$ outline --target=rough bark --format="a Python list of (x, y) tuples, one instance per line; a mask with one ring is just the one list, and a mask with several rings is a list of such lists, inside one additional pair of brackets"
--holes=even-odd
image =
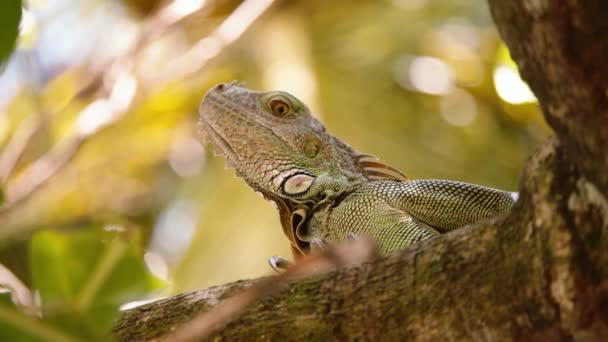
[[(280, 340), (377, 339), (458, 340), (507, 340), (518, 339), (541, 340), (608, 340), (608, 132), (607, 98), (608, 66), (608, 5), (605, 1), (489, 0), (497, 26), (526, 79), (539, 99), (547, 120), (555, 130), (557, 136), (542, 146), (527, 163), (521, 180), (520, 199), (509, 216), (487, 223), (466, 227), (354, 268), (343, 269), (287, 285), (279, 292), (255, 304), (217, 333), (216, 337), (227, 339), (275, 339)], [(167, 299), (130, 310), (118, 322), (114, 335), (121, 340), (140, 340), (154, 338), (174, 329), (198, 312), (206, 310), (247, 285), (245, 281)]]

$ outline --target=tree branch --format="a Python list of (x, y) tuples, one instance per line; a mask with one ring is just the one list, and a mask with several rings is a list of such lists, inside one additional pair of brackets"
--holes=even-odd
[[(592, 213), (597, 210), (608, 216), (608, 203), (604, 197), (598, 195), (591, 184), (564, 172), (570, 168), (555, 141), (543, 147), (530, 162), (526, 174), (525, 190), (512, 215), (499, 221), (464, 228), (381, 258), (357, 268), (345, 269), (285, 286), (281, 292), (256, 304), (218, 333), (217, 337), (229, 339), (281, 339), (298, 340), (348, 338), (373, 338), (469, 339), (562, 338), (576, 333), (599, 334), (593, 327), (603, 326), (599, 304), (608, 299), (608, 283), (594, 278), (600, 275), (603, 280), (606, 274), (601, 269), (607, 253), (599, 247), (608, 244), (605, 222)], [(244, 281), (179, 296), (126, 311), (114, 332), (120, 340), (146, 340), (158, 337), (186, 322), (201, 310), (205, 311), (251, 282)], [(567, 217), (556, 214), (556, 209), (569, 201), (576, 201), (578, 209)], [(588, 222), (595, 231), (582, 233), (569, 225), (576, 221)], [(603, 256), (594, 260), (583, 259), (579, 252), (584, 250)], [(596, 200), (603, 201), (604, 209), (597, 209)], [(588, 237), (600, 235), (600, 241), (592, 241)], [(545, 177), (552, 172), (558, 177)], [(567, 198), (559, 193), (571, 193)]]

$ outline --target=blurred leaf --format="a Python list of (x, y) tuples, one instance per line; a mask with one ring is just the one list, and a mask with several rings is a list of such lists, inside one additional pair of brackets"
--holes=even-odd
[(4, 341), (37, 341), (34, 337), (26, 334), (26, 326), (18, 323), (22, 321), (20, 316), (24, 314), (19, 312), (12, 300), (12, 295), (10, 291), (0, 293), (0, 339)]
[(0, 305), (4, 305), (5, 304), (9, 307), (15, 307), (15, 304), (13, 300), (12, 289), (8, 288), (6, 285), (2, 284), (0, 286)]
[(124, 233), (96, 228), (69, 232), (41, 231), (34, 236), (31, 247), (33, 280), (35, 287), (40, 293), (43, 313), (46, 318), (59, 326), (83, 337), (99, 339), (104, 339), (111, 326), (120, 305), (133, 300), (140, 299), (152, 289), (159, 287), (159, 282), (151, 276), (144, 264), (139, 245), (139, 236), (131, 232)]
[(508, 48), (504, 42), (501, 42), (496, 53), (496, 64), (499, 65), (503, 65), (508, 67), (516, 71), (518, 71), (518, 67), (514, 60), (512, 58), (510, 52)]
[(28, 316), (19, 311), (12, 299), (12, 295), (10, 291), (0, 292), (0, 341), (12, 341), (16, 342), (29, 341), (69, 341), (73, 339), (56, 328), (46, 324), (36, 317)]
[(7, 289), (2, 289), (2, 292), (0, 292), (0, 303), (1, 305), (5, 305), (8, 307), (15, 307), (14, 303), (12, 299), (12, 292)]
[(0, 63), (4, 62), (10, 55), (14, 49), (19, 30), (19, 25), (21, 18), (21, 0), (2, 0), (0, 3), (0, 23), (2, 23), (2, 29), (0, 29)]

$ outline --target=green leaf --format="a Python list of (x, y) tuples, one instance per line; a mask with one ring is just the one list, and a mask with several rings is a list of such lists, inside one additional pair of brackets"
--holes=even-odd
[(36, 340), (24, 333), (24, 329), (20, 329), (20, 324), (13, 321), (14, 318), (20, 314), (12, 299), (12, 295), (10, 291), (6, 290), (0, 293), (0, 340), (23, 341), (27, 341)]
[(12, 294), (10, 290), (8, 289), (3, 288), (1, 289), (0, 290), (0, 305), (6, 305), (10, 307), (15, 307), (15, 305), (12, 299)]
[(19, 25), (21, 18), (21, 0), (2, 0), (0, 3), (0, 23), (2, 23), (2, 29), (0, 29), (0, 64), (8, 59), (13, 50), (14, 50), (19, 31)]
[(133, 300), (141, 299), (153, 289), (158, 287), (159, 282), (152, 277), (144, 264), (138, 234), (133, 233), (109, 232), (99, 228), (67, 232), (45, 231), (38, 232), (34, 237), (31, 244), (33, 281), (35, 287), (40, 293), (44, 317), (64, 329), (82, 337), (102, 340), (106, 338), (117, 315), (119, 306)]
[(505, 43), (500, 43), (496, 53), (496, 64), (498, 64), (506, 66), (514, 70), (518, 70), (517, 64), (515, 62), (512, 58), (510, 52), (508, 48)]
[(0, 341), (14, 341), (18, 342), (41, 341), (74, 341), (73, 337), (54, 327), (41, 321), (39, 318), (26, 315), (17, 308), (11, 297), (12, 295), (10, 291), (0, 292)]

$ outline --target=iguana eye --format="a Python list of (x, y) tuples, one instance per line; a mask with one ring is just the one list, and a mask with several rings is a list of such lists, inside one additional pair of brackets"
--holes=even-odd
[(284, 101), (279, 99), (274, 99), (270, 101), (270, 107), (274, 115), (279, 117), (283, 117), (290, 113), (291, 109), (290, 105)]

